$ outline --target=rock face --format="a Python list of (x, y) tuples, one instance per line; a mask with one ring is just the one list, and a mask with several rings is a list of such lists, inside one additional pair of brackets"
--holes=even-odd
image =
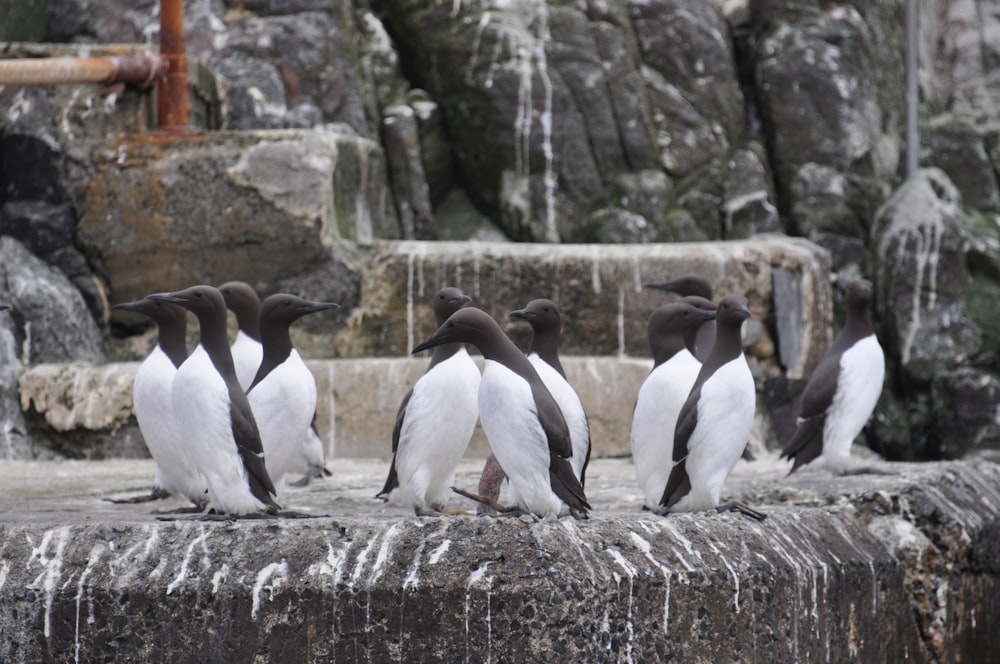
[[(737, 479), (730, 491), (769, 514), (762, 524), (731, 514), (642, 515), (627, 462), (607, 460), (593, 464), (587, 487), (596, 511), (587, 521), (459, 517), (417, 518), (370, 498), (382, 478), (359, 467), (334, 466), (336, 480), (293, 495), (298, 507), (330, 515), (299, 521), (165, 522), (150, 518), (147, 506), (110, 505), (99, 498), (110, 486), (95, 481), (98, 473), (114, 478), (113, 469), (76, 467), (69, 484), (89, 477), (88, 489), (68, 500), (43, 496), (29, 479), (53, 472), (60, 464), (0, 466), (0, 474), (17, 476), (14, 515), (0, 526), (3, 543), (0, 658), (12, 662), (58, 659), (144, 659), (244, 661), (260, 657), (273, 661), (387, 661), (417, 659), (484, 662), (502, 659), (613, 662), (642, 661), (955, 661), (980, 658), (993, 642), (999, 569), (996, 558), (1000, 471), (994, 463), (894, 464), (894, 475), (831, 481), (815, 474), (782, 480), (783, 469), (755, 470)], [(473, 469), (465, 467), (457, 482), (475, 482)]]

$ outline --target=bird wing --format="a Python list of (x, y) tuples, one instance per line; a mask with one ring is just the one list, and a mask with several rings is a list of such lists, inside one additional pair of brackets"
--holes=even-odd
[(689, 441), (697, 425), (698, 419), (698, 404), (701, 393), (701, 385), (696, 385), (692, 390), (681, 409), (675, 427), (674, 436), (673, 459), (677, 463), (687, 456)]
[(402, 400), (398, 409), (392, 434), (392, 448), (393, 456), (387, 478), (382, 489), (376, 496), (376, 498), (385, 496), (395, 489), (399, 487), (399, 481), (395, 467), (396, 453), (398, 449), (400, 436), (405, 418), (407, 407), (413, 393), (413, 388), (411, 387)]
[(580, 481), (581, 487), (585, 486), (585, 475), (591, 456), (591, 442), (589, 424), (589, 418), (585, 417), (585, 421), (587, 428), (587, 434), (586, 457), (580, 471)]
[(565, 459), (572, 458), (572, 444), (569, 429), (561, 410), (553, 397), (539, 380), (537, 384), (532, 383), (531, 388), (538, 418), (546, 435), (550, 452)]
[(690, 479), (686, 471), (686, 457), (675, 464), (672, 469), (662, 497), (659, 505), (669, 508), (674, 505), (690, 492), (691, 488)]
[(835, 356), (826, 355), (820, 362), (807, 383), (803, 392), (799, 417), (804, 420), (810, 419), (819, 415), (824, 415), (832, 404), (837, 387), (840, 368), (839, 355)]
[(277, 494), (273, 483), (267, 472), (264, 459), (264, 454), (259, 431), (248, 400), (238, 385), (235, 390), (230, 389), (230, 410), (233, 436), (243, 463), (248, 472), (248, 481), (252, 495), (268, 506), (278, 507), (271, 497)]
[(400, 435), (405, 417), (407, 407), (413, 393), (413, 388), (411, 387), (402, 400), (398, 409), (392, 434), (392, 451), (395, 455), (398, 449)]
[(790, 458), (795, 461), (791, 472), (815, 459), (822, 453), (823, 443), (823, 434), (827, 413), (833, 402), (837, 387), (839, 374), (839, 355), (828, 353), (823, 357), (807, 383), (802, 396), (798, 427), (792, 437), (782, 450), (780, 458)]
[(697, 424), (698, 404), (701, 393), (701, 384), (696, 384), (681, 409), (675, 426), (673, 456), (675, 464), (671, 470), (660, 504), (666, 507), (671, 507), (691, 491), (690, 479), (686, 471), (686, 460), (688, 453), (688, 444)]

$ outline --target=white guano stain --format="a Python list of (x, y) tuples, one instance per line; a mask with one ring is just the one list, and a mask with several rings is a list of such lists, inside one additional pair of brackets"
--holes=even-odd
[[(43, 591), (45, 599), (45, 611), (43, 633), (47, 640), (51, 635), (51, 614), (55, 596), (62, 573), (62, 564), (63, 554), (70, 535), (70, 530), (69, 526), (65, 526), (48, 530), (43, 534), (41, 543), (36, 547), (32, 541), (30, 535), (25, 536), (32, 551), (26, 564), (29, 569), (36, 559), (42, 570), (28, 587), (32, 589), (39, 589)], [(49, 549), (53, 542), (55, 537), (54, 550), (50, 553)]]
[(262, 591), (268, 591), (268, 600), (273, 602), (274, 594), (287, 583), (288, 569), (287, 562), (283, 561), (271, 563), (259, 571), (252, 589), (252, 598), (251, 619), (256, 620), (260, 605)]
[(202, 527), (199, 536), (189, 543), (177, 574), (173, 581), (167, 586), (166, 593), (169, 596), (177, 587), (181, 583), (186, 579), (189, 572), (189, 568), (195, 547), (199, 544), (204, 544), (208, 537), (208, 532)]

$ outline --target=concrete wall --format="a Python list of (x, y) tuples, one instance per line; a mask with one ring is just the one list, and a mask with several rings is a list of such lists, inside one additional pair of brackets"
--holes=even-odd
[[(121, 464), (0, 462), (7, 513), (0, 526), (0, 661), (137, 661), (208, 662), (258, 661), (635, 662), (813, 662), (992, 661), (999, 605), (1000, 466), (989, 463), (896, 464), (881, 466), (889, 475), (837, 479), (816, 473), (784, 478), (784, 467), (741, 463), (727, 486), (727, 495), (752, 503), (769, 517), (762, 524), (734, 514), (653, 515), (641, 513), (629, 462), (598, 459), (588, 476), (588, 495), (596, 509), (587, 521), (458, 517), (414, 518), (407, 509), (374, 501), (385, 467), (335, 462), (334, 476), (291, 495), (292, 507), (322, 516), (306, 520), (162, 522), (144, 505), (112, 505), (101, 499), (144, 475), (133, 471), (122, 484)], [(476, 466), (465, 465), (456, 482), (464, 487), (475, 482)], [(142, 461), (147, 483), (152, 466)]]

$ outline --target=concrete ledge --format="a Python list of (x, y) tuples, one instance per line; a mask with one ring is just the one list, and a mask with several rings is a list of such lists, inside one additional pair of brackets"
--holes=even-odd
[[(983, 661), (999, 616), (1000, 466), (986, 462), (882, 465), (893, 475), (834, 478), (819, 472), (784, 479), (785, 466), (766, 461), (739, 464), (727, 492), (760, 506), (770, 517), (761, 524), (733, 514), (674, 515), (664, 518), (639, 512), (632, 466), (625, 460), (597, 460), (587, 485), (595, 512), (588, 521), (450, 517), (420, 519), (369, 498), (381, 483), (385, 462), (336, 461), (333, 478), (291, 494), (291, 507), (330, 515), (305, 521), (157, 522), (147, 506), (106, 504), (101, 497), (115, 491), (148, 488), (150, 462), (1, 462), (0, 483), (9, 488), (0, 536), (0, 660), (329, 661), (902, 661)], [(480, 465), (464, 463), (456, 483), (471, 486)]]

